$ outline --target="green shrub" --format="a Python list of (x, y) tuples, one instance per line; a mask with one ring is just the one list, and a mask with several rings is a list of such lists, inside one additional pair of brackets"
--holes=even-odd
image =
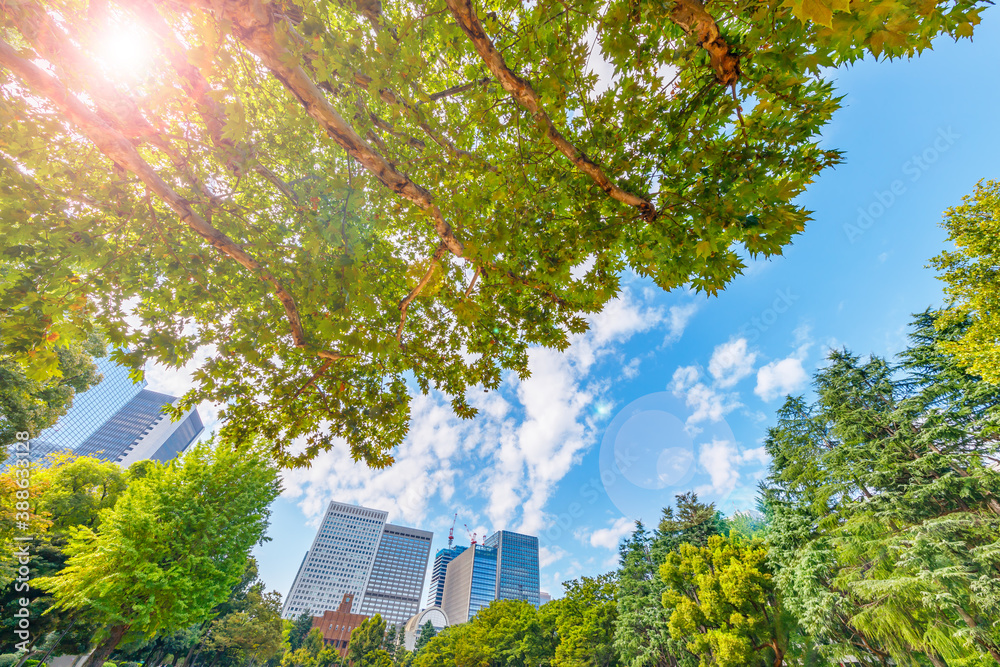
[(6, 654), (0, 654), (0, 667), (12, 667), (20, 658), (21, 654), (15, 653), (8, 653)]

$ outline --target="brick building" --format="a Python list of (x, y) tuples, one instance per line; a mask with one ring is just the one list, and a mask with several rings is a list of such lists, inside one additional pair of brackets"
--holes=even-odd
[(323, 615), (313, 617), (313, 627), (321, 630), (325, 644), (336, 649), (341, 657), (346, 656), (351, 634), (353, 630), (361, 625), (368, 617), (364, 615), (351, 613), (354, 597), (353, 593), (344, 594), (337, 611), (325, 611)]

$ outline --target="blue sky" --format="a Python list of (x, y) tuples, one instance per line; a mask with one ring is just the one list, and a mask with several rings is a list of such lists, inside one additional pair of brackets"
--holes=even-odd
[[(473, 395), (482, 413), (472, 421), (457, 420), (440, 396), (416, 397), (411, 432), (391, 469), (374, 472), (352, 462), (344, 449), (322, 455), (311, 468), (285, 474), (285, 492), (275, 505), (269, 541), (255, 552), (266, 584), (285, 596), (329, 499), (387, 509), (391, 521), (435, 531), (434, 550), (445, 545), (453, 514), (458, 512), (457, 540), (469, 542), (463, 524), (479, 534), (505, 528), (538, 534), (542, 549), (542, 588), (558, 597), (564, 580), (614, 569), (617, 543), (637, 518), (653, 525), (674, 494), (693, 489), (726, 512), (753, 507), (756, 483), (767, 467), (761, 442), (785, 393), (802, 393), (830, 347), (846, 346), (858, 353), (894, 354), (904, 346), (909, 315), (941, 302), (941, 288), (927, 262), (944, 248), (945, 234), (939, 226), (942, 210), (958, 203), (980, 178), (1000, 178), (996, 109), (1000, 108), (1000, 74), (994, 66), (1000, 42), (1000, 9), (988, 10), (973, 42), (938, 40), (933, 51), (911, 61), (877, 63), (869, 61), (835, 72), (844, 106), (824, 132), (824, 144), (846, 151), (846, 163), (825, 173), (800, 200), (816, 218), (781, 257), (755, 263), (715, 299), (683, 292), (665, 293), (640, 280), (625, 281), (626, 290), (565, 353), (537, 349), (531, 356), (532, 377), (524, 383), (510, 378), (497, 393)], [(149, 369), (150, 389), (181, 394), (186, 380), (180, 375)]]

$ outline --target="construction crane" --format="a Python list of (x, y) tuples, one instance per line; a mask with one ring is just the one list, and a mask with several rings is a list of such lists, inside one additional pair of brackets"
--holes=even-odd
[(451, 549), (453, 545), (454, 534), (454, 530), (455, 524), (457, 520), (457, 512), (456, 512), (453, 519), (453, 523), (449, 531), (448, 544), (448, 548)]
[(471, 539), (471, 547), (475, 547), (477, 543), (477, 533), (471, 532), (467, 524), (463, 524), (465, 528)]

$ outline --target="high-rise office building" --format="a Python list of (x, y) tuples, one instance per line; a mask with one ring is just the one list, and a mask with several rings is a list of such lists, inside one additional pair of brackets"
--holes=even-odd
[(497, 566), (496, 599), (510, 599), (527, 601), (536, 607), (540, 605), (539, 576), (539, 549), (538, 538), (505, 530), (496, 532), (485, 540), (485, 545), (497, 549)]
[(146, 382), (133, 383), (126, 368), (118, 365), (107, 358), (99, 358), (95, 360), (103, 380), (95, 386), (75, 396), (72, 405), (56, 424), (42, 432), (32, 443), (32, 459), (37, 460), (48, 454), (64, 451), (114, 462), (125, 468), (137, 460), (148, 459), (167, 461), (186, 449), (205, 428), (196, 409), (191, 409), (175, 422), (164, 411), (176, 401), (175, 397), (145, 389)]
[(436, 553), (432, 570), (428, 601), (428, 607), (441, 606), (443, 599), (445, 581), (448, 564), (456, 557), (468, 548), (464, 546), (455, 546), (441, 549)]
[(203, 430), (203, 424), (196, 409), (191, 409), (178, 421), (173, 421), (165, 411), (177, 398), (168, 395), (144, 389), (102, 424), (82, 443), (73, 452), (79, 455), (95, 457), (114, 462), (125, 467), (138, 460), (148, 459), (167, 461), (186, 449)]
[(369, 617), (380, 614), (388, 624), (402, 625), (420, 608), (433, 532), (385, 524), (382, 535), (363, 596), (360, 613)]
[(86, 391), (75, 395), (70, 408), (53, 426), (40, 433), (36, 440), (58, 450), (75, 450), (102, 425), (145, 389), (147, 384), (145, 380), (135, 384), (129, 376), (129, 369), (113, 362), (108, 356), (94, 360), (102, 379), (99, 383)]
[(306, 612), (318, 617), (328, 610), (337, 609), (344, 595), (353, 595), (351, 613), (368, 615), (381, 614), (387, 623), (401, 625), (419, 609), (433, 533), (385, 523), (387, 512), (331, 501), (311, 547), (299, 569), (282, 611), (283, 618), (294, 618)]
[(540, 601), (539, 580), (538, 541), (537, 537), (506, 531), (499, 531), (486, 539), (483, 545), (476, 545), (454, 557), (447, 566), (441, 606), (450, 623), (455, 624), (467, 622), (483, 607), (496, 599), (508, 599), (523, 600), (537, 607)]
[(442, 609), (450, 624), (459, 624), (469, 621), (481, 608), (486, 606), (496, 598), (497, 562), (497, 549), (482, 545), (475, 545), (455, 557), (448, 566), (443, 596)]

